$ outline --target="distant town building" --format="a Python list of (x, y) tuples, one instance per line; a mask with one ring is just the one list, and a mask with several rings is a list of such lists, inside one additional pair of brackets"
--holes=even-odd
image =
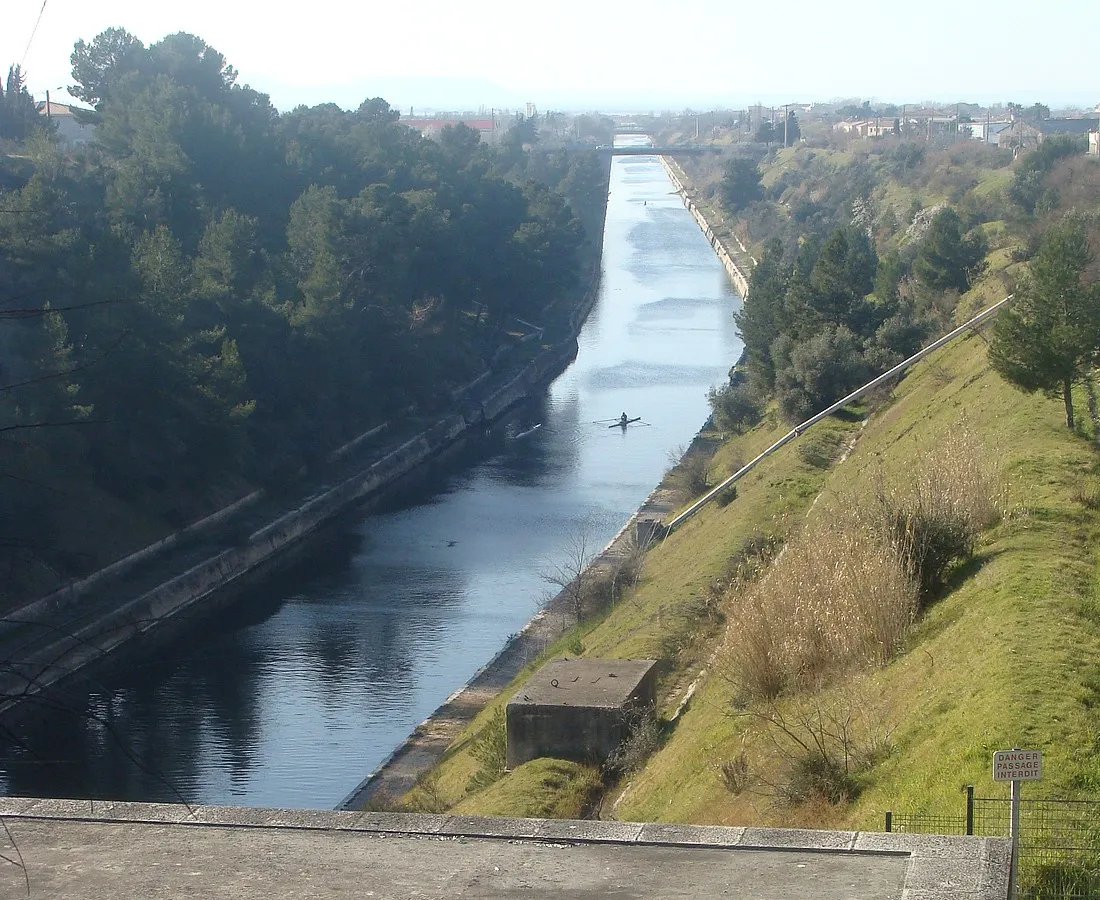
[(78, 117), (78, 113), (90, 113), (91, 111), (47, 100), (38, 102), (36, 106), (38, 113), (49, 120), (54, 126), (61, 144), (68, 149), (74, 149), (91, 141), (94, 137), (95, 125), (81, 122)]
[(1100, 157), (1100, 131), (1092, 131), (1089, 135), (1089, 142), (1088, 151), (1089, 155)]
[(410, 116), (400, 118), (400, 123), (416, 130), (426, 137), (437, 138), (445, 127), (462, 124), (478, 132), (482, 141), (488, 143), (492, 142), (497, 134), (498, 124), (495, 118), (456, 117), (414, 117)]
[(878, 119), (847, 120), (837, 123), (833, 126), (834, 130), (847, 134), (852, 134), (867, 138), (877, 138), (887, 136), (895, 133), (895, 117), (883, 117)]
[(530, 102), (526, 102), (526, 118), (534, 118), (537, 114), (537, 109), (534, 103)]
[(971, 138), (977, 141), (993, 145), (997, 145), (1000, 133), (1011, 126), (1011, 121), (977, 121), (960, 124), (960, 131), (964, 134), (968, 133)]
[(1011, 149), (1015, 152), (1036, 148), (1047, 137), (1058, 135), (1070, 135), (1085, 136), (1098, 127), (1098, 120), (1094, 118), (1071, 118), (1058, 119), (1052, 118), (1029, 122), (1019, 119), (1000, 132), (997, 141), (999, 147)]

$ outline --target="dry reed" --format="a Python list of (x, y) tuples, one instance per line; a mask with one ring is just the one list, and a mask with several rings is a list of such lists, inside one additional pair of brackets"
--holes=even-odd
[(919, 453), (906, 478), (890, 483), (880, 474), (872, 480), (877, 490), (836, 500), (788, 543), (785, 551), (754, 584), (732, 588), (723, 666), (745, 700), (775, 697), (790, 691), (817, 689), (832, 676), (856, 669), (885, 665), (899, 651), (921, 603), (941, 588), (953, 564), (972, 555), (981, 529), (996, 521), (1001, 511), (999, 480), (974, 436), (961, 427), (932, 453)]

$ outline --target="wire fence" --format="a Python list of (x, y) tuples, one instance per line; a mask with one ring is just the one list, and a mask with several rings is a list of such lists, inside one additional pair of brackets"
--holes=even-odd
[[(1017, 897), (1032, 900), (1100, 900), (1100, 801), (1039, 799), (1033, 800), (1020, 799), (1019, 866), (1017, 876)], [(965, 807), (961, 815), (906, 814), (890, 811), (886, 813), (886, 830), (903, 833), (924, 833), (1009, 837), (1010, 802), (1008, 798), (975, 797), (973, 787), (967, 787)]]

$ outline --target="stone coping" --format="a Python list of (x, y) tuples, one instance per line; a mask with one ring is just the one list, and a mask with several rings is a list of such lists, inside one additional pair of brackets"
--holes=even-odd
[(729, 827), (607, 821), (488, 817), (458, 815), (247, 808), (195, 805), (6, 797), (0, 799), (0, 819), (71, 822), (376, 833), (380, 835), (420, 835), (456, 838), (577, 844), (608, 844), (661, 847), (691, 847), (738, 851), (789, 851), (860, 856), (908, 856), (902, 900), (931, 900), (938, 897), (954, 900), (1006, 900), (1011, 849), (1008, 840), (992, 838), (751, 827)]

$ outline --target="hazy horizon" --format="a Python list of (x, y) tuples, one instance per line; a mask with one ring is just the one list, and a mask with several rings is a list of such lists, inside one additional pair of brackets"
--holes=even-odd
[(1023, 0), (976, 0), (963, 6), (946, 0), (927, 0), (918, 19), (882, 8), (871, 0), (844, 0), (827, 8), (807, 0), (791, 0), (778, 22), (765, 9), (735, 9), (714, 0), (697, 0), (688, 16), (669, 21), (670, 8), (653, 0), (607, 0), (599, 5), (560, 0), (552, 18), (496, 0), (457, 7), (439, 0), (375, 9), (315, 0), (302, 20), (278, 16), (259, 17), (250, 9), (201, 0), (180, 7), (115, 0), (83, 5), (71, 0), (9, 0), (0, 46), (0, 64), (22, 63), (30, 91), (40, 97), (50, 89), (60, 101), (71, 80), (69, 57), (78, 38), (90, 41), (107, 27), (124, 27), (148, 45), (175, 31), (191, 31), (223, 54), (239, 73), (239, 81), (265, 93), (280, 110), (327, 102), (350, 108), (368, 97), (381, 96), (405, 115), (412, 110), (519, 108), (531, 101), (541, 110), (646, 112), (662, 110), (740, 108), (757, 103), (822, 102), (860, 97), (899, 103), (1044, 103), (1052, 107), (1093, 107), (1100, 99), (1100, 88), (1091, 72), (1092, 35), (1100, 32), (1100, 4), (1072, 0), (1043, 11), (1035, 38), (1058, 37), (1058, 52), (1037, 56), (1019, 36), (1020, 23), (1037, 19)]

